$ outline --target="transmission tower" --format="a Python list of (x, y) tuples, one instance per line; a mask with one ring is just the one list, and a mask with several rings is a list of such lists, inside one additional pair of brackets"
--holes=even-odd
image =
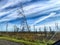
[(24, 13), (23, 6), (22, 2), (21, 4), (20, 2), (20, 9), (18, 9), (19, 14), (19, 18), (21, 18), (20, 22), (22, 23), (20, 23), (22, 28), (21, 30), (22, 32), (29, 31), (29, 27), (28, 26), (26, 17)]

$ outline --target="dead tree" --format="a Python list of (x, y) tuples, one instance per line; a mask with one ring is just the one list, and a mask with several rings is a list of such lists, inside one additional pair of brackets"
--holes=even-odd
[(48, 36), (49, 34), (48, 38), (50, 39), (53, 35), (52, 29), (49, 25), (49, 31), (50, 29)]
[(36, 32), (36, 29), (34, 24), (33, 29), (34, 27), (34, 32)]
[(49, 25), (50, 35), (51, 35), (52, 30), (50, 26)]
[(46, 26), (44, 26), (44, 30), (45, 38), (47, 37), (47, 31)]
[(36, 29), (36, 34), (38, 32), (36, 27), (35, 31)]
[(14, 32), (18, 32), (17, 33), (19, 32), (19, 28), (15, 25), (14, 26)]
[(40, 34), (42, 35), (41, 26), (39, 29)]
[(52, 30), (50, 26), (49, 25), (50, 34)]
[(28, 32), (31, 32), (31, 28), (32, 27), (28, 26), (29, 29)]
[(55, 27), (56, 31), (59, 31), (58, 23), (55, 23)]
[(8, 21), (6, 24), (6, 33), (8, 33)]
[(39, 28), (39, 32), (41, 32), (41, 28)]

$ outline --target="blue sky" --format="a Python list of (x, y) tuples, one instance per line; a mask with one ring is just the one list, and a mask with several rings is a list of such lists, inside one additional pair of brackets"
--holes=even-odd
[[(0, 25), (4, 25), (5, 26), (5, 23), (8, 22), (10, 26), (9, 27), (12, 28), (14, 24), (19, 25), (19, 22), (21, 18), (21, 16), (20, 17), (18, 16), (19, 14), (18, 14), (18, 10), (17, 9), (20, 9), (20, 4), (22, 2), (23, 3), (23, 10), (24, 10), (24, 13), (27, 19), (28, 24), (32, 26), (35, 25), (38, 28), (38, 27), (43, 27), (45, 24), (46, 26), (52, 26), (53, 27), (55, 25), (55, 23), (58, 23), (60, 25), (60, 0), (0, 0)], [(1, 29), (1, 26), (0, 26)], [(19, 18), (20, 18), (20, 19)], [(2, 27), (3, 27), (3, 26)], [(3, 30), (4, 30), (4, 29)]]

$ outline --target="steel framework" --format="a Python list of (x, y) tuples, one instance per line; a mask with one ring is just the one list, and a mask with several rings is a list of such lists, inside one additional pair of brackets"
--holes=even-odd
[(21, 16), (21, 18), (20, 23), (21, 21), (20, 25), (21, 23), (21, 30), (22, 32), (29, 31), (29, 28), (26, 17), (24, 13), (23, 7), (23, 3), (20, 3), (20, 9), (18, 9), (19, 14), (18, 14), (20, 19)]

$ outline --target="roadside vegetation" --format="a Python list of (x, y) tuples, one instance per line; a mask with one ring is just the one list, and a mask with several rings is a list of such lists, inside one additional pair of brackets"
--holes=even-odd
[[(0, 40), (6, 40), (19, 43), (23, 43), (25, 45), (47, 45), (47, 41), (46, 40), (40, 41), (41, 40), (30, 41), (22, 39), (18, 39), (13, 37), (5, 36), (0, 36)], [(54, 41), (49, 41), (48, 44), (50, 44), (54, 43)]]
[[(38, 29), (37, 30), (34, 25), (34, 31), (35, 32), (31, 32), (30, 30), (31, 28), (29, 26), (29, 31), (28, 32), (24, 32), (23, 29), (24, 29), (23, 27), (21, 31), (15, 24), (14, 29), (14, 31), (12, 32), (8, 32), (7, 28), (8, 30), (7, 26), (8, 28), (8, 24), (6, 27), (6, 32), (0, 32), (0, 41), (2, 39), (3, 40), (7, 40), (19, 43), (23, 43), (25, 45), (50, 45), (54, 43), (54, 40), (56, 40), (60, 39), (60, 32), (57, 32), (58, 35), (55, 35), (52, 39), (53, 40), (48, 40), (50, 39), (51, 39), (51, 38), (55, 33), (54, 29), (53, 31), (51, 27), (49, 27), (49, 31), (47, 31), (47, 27), (45, 25), (43, 29), (44, 31), (41, 30), (41, 27)], [(56, 29), (59, 30), (58, 27), (58, 25), (54, 27), (57, 27)], [(38, 30), (40, 31), (37, 31)]]

